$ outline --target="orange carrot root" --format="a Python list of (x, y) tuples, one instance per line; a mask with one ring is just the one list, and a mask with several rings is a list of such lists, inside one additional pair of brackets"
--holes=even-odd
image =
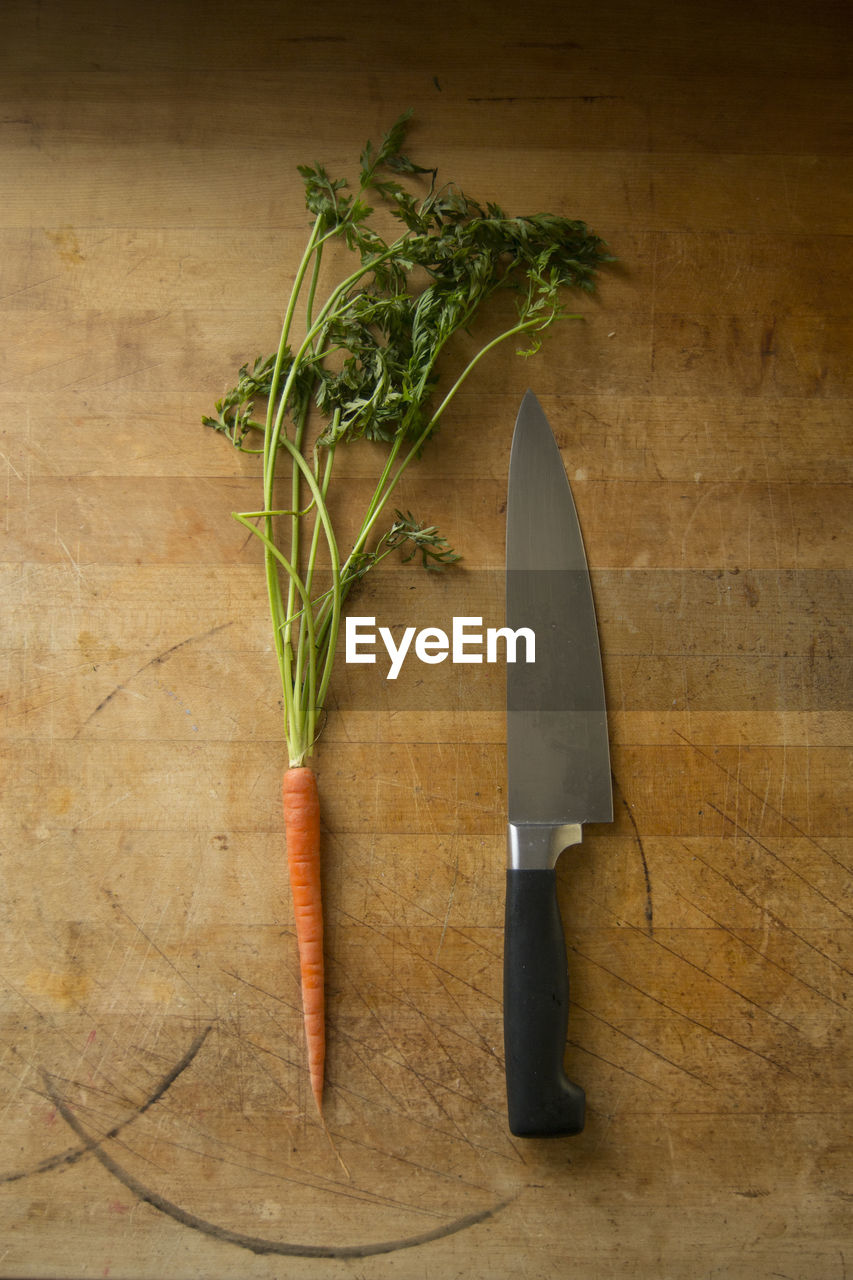
[(324, 1077), (325, 1039), (323, 926), (320, 867), (320, 810), (316, 775), (310, 767), (298, 766), (288, 768), (283, 777), (282, 791), (288, 864), (299, 955), (304, 1023), (311, 1088), (318, 1108), (321, 1109)]

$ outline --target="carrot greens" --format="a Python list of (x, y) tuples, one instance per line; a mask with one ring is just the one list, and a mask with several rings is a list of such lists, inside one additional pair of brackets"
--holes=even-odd
[[(284, 698), (285, 732), (291, 766), (310, 756), (329, 686), (343, 605), (353, 585), (394, 548), (404, 548), (432, 568), (456, 557), (436, 529), (397, 509), (387, 529), (379, 525), (403, 471), (418, 457), (462, 385), (483, 357), (508, 339), (523, 343), (524, 355), (537, 351), (543, 333), (560, 318), (571, 318), (562, 303), (565, 288), (593, 291), (597, 268), (608, 259), (604, 244), (581, 222), (557, 215), (509, 216), (494, 203), (482, 205), (451, 184), (439, 185), (436, 170), (417, 165), (402, 152), (410, 113), (403, 114), (376, 147), (369, 142), (361, 153), (357, 186), (330, 176), (323, 166), (299, 166), (312, 225), (286, 307), (278, 351), (241, 368), (236, 383), (204, 420), (244, 452), (257, 452), (262, 458), (262, 503), (258, 511), (234, 514), (262, 542), (274, 639)], [(346, 550), (340, 548), (328, 504), (336, 451), (344, 443), (363, 438), (381, 444), (376, 483), (357, 532)], [(447, 389), (438, 397), (439, 359), (453, 336), (469, 329), (493, 294), (511, 289), (516, 303), (513, 320), (482, 342)], [(318, 297), (322, 272), (332, 254), (339, 276), (324, 298)], [(400, 229), (393, 237), (378, 229), (376, 203)], [(330, 581), (317, 591), (318, 557), (323, 546)], [(309, 448), (306, 432), (311, 411), (323, 422)], [(276, 496), (283, 471), (290, 498)], [(266, 411), (256, 417), (257, 402), (266, 402)]]

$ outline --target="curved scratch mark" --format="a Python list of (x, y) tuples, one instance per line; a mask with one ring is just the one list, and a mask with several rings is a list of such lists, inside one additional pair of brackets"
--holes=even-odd
[(201, 1218), (148, 1188), (120, 1165), (90, 1135), (54, 1090), (50, 1078), (45, 1076), (45, 1085), (58, 1112), (69, 1126), (90, 1148), (92, 1156), (136, 1197), (183, 1225), (224, 1243), (230, 1243), (259, 1255), (344, 1259), (368, 1257), (418, 1246), (442, 1239), (490, 1219), (516, 1197), (511, 1197), (483, 1211), (458, 1218), (431, 1231), (400, 1239), (356, 1245), (333, 1246), (315, 1245), (265, 1239), (238, 1232)]
[[(126, 1127), (140, 1117), (162, 1098), (174, 1082), (192, 1062), (200, 1050), (212, 1028), (209, 1024), (193, 1041), (185, 1054), (163, 1077), (148, 1098), (127, 1117), (115, 1125), (100, 1138), (96, 1139), (88, 1135), (80, 1146), (44, 1159), (28, 1170), (17, 1171), (10, 1174), (0, 1175), (0, 1184), (9, 1183), (76, 1163), (89, 1153), (93, 1153), (99, 1144), (115, 1137)], [(53, 1101), (53, 1091), (48, 1084), (48, 1090)]]
[(189, 644), (203, 640), (231, 626), (231, 622), (218, 625), (204, 633), (188, 637), (156, 655), (144, 664), (136, 671), (107, 694), (82, 723), (76, 733), (78, 733), (133, 681), (149, 668), (163, 664), (175, 653)]
[(629, 805), (615, 776), (611, 774), (614, 791), (617, 792), (627, 815), (632, 828), (640, 856), (644, 876), (645, 888), (645, 901), (644, 914), (649, 936), (653, 936), (653, 910), (651, 885), (649, 869), (642, 840), (637, 823)]

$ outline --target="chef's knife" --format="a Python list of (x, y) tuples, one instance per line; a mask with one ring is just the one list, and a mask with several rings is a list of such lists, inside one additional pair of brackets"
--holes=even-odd
[[(566, 1077), (563, 1067), (568, 1022), (569, 988), (563, 927), (556, 895), (556, 862), (562, 850), (581, 841), (583, 823), (613, 821), (612, 790), (602, 668), (590, 577), (574, 502), (557, 444), (537, 398), (528, 390), (520, 406), (511, 447), (507, 509), (506, 623), (510, 632), (518, 631), (515, 659), (507, 664), (508, 842), (504, 967), (504, 1032), (509, 1128), (514, 1135), (530, 1137), (574, 1134), (583, 1130), (585, 1091)], [(527, 637), (520, 627), (533, 632), (533, 663)]]

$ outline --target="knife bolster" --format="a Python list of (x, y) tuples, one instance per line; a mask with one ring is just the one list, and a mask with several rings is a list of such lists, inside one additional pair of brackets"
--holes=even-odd
[(582, 841), (582, 826), (578, 823), (555, 826), (547, 824), (519, 824), (509, 823), (508, 828), (508, 870), (553, 870), (560, 854), (564, 849)]

